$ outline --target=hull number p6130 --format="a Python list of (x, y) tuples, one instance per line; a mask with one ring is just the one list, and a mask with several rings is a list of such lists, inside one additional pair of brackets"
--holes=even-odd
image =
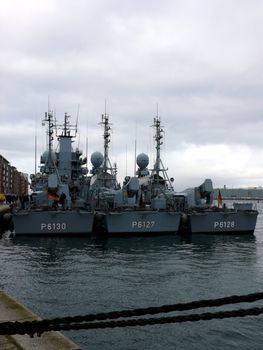
[(64, 223), (56, 222), (58, 223), (41, 223), (41, 227), (40, 227), (43, 232), (45, 230), (50, 231), (59, 231), (66, 230), (66, 223), (62, 222)]

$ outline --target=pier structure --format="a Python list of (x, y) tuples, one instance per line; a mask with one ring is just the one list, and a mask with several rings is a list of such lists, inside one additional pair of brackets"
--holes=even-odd
[[(51, 331), (41, 335), (41, 337), (35, 336), (32, 338), (28, 335), (24, 335), (0, 336), (0, 349), (7, 350), (59, 350), (80, 350), (80, 347), (66, 337), (60, 332)], [(0, 291), (0, 322), (15, 321), (29, 321), (40, 320), (40, 318), (27, 308), (18, 302), (6, 293), (4, 291)]]

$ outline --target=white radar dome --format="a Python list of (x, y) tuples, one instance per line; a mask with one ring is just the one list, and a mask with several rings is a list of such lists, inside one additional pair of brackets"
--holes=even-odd
[(95, 169), (96, 168), (97, 168), (101, 166), (102, 164), (104, 159), (103, 156), (100, 152), (94, 152), (93, 154), (92, 152), (91, 158), (91, 162)]
[[(45, 164), (47, 162), (49, 155), (49, 150), (47, 150), (42, 154), (41, 161), (41, 162)], [(50, 151), (50, 153), (51, 159), (53, 163), (56, 163), (57, 159), (56, 155), (54, 151)]]
[(148, 155), (147, 155), (143, 153), (142, 153), (137, 156), (137, 164), (139, 168), (143, 170), (144, 169), (146, 169), (149, 163), (149, 159)]

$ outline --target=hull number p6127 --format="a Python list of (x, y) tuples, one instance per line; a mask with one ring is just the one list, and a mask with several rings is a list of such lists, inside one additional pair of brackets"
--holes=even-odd
[(132, 228), (135, 229), (150, 229), (154, 227), (155, 225), (155, 221), (132, 221)]

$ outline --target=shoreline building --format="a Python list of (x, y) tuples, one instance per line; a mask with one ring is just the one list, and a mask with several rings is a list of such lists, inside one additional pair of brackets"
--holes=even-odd
[(218, 198), (219, 189), (223, 199), (228, 199), (232, 200), (237, 199), (246, 199), (263, 200), (263, 188), (261, 187), (240, 188), (228, 188), (225, 186), (222, 188), (218, 188), (214, 189), (214, 198)]
[(27, 196), (28, 194), (28, 184), (29, 186), (28, 178), (28, 174), (26, 174), (17, 170), (16, 167), (12, 166), (8, 160), (1, 155), (0, 156), (0, 193), (5, 194), (3, 195)]

